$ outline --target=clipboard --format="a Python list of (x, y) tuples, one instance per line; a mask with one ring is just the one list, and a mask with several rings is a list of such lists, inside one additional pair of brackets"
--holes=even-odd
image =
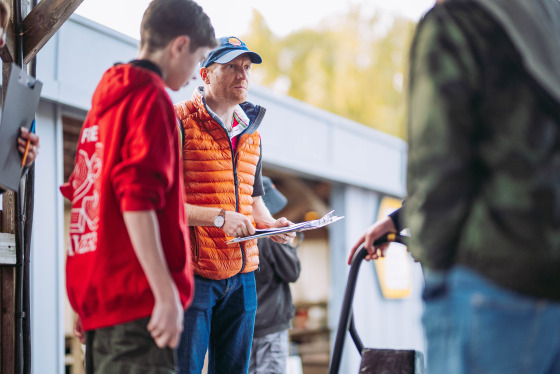
[(331, 224), (332, 223), (344, 218), (344, 216), (338, 216), (334, 215), (334, 211), (333, 209), (321, 218), (316, 220), (307, 221), (283, 227), (263, 229), (256, 229), (256, 233), (253, 235), (245, 237), (240, 237), (232, 239), (226, 242), (226, 244), (231, 244), (249, 240), (263, 238), (285, 233), (298, 232), (317, 229)]
[(42, 87), (42, 83), (24, 72), (16, 64), (12, 64), (9, 76), (0, 125), (0, 189), (17, 191), (18, 189), (23, 169), (21, 165), (22, 159), (22, 155), (18, 150), (17, 142), (20, 132), (20, 127), (30, 128), (35, 116), (39, 101)]

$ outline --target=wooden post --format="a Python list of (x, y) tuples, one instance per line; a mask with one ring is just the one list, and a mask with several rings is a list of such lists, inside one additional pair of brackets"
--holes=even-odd
[[(14, 373), (15, 369), (15, 277), (14, 266), (0, 266), (0, 291), (1, 295), (0, 300), (0, 347), (1, 351), (0, 358), (0, 372), (5, 373)], [(15, 199), (15, 193), (8, 191), (3, 194), (2, 226), (1, 231), (5, 233), (15, 234)]]
[[(1, 351), (2, 373), (15, 373), (18, 369), (16, 353), (16, 272), (13, 266), (0, 266), (0, 275), (2, 291), (1, 306), (1, 317), (2, 329), (0, 339), (2, 343)], [(2, 86), (3, 90), (2, 101), (2, 105), (4, 102), (11, 62), (16, 60), (17, 32), (15, 23), (16, 22), (14, 9), (21, 9), (23, 12), (22, 6), (27, 10), (27, 2), (20, 0), (12, 0), (11, 5), (12, 12), (10, 26), (6, 37), (11, 37), (7, 43), (6, 49), (2, 55), (3, 59), (2, 70)], [(11, 191), (6, 191), (3, 195), (2, 226), (2, 233), (16, 234), (17, 228), (17, 224), (16, 220), (17, 214), (17, 194)], [(12, 52), (12, 54), (5, 52)]]
[[(15, 276), (15, 272), (13, 266), (0, 266), (0, 320), (1, 324), (0, 329), (0, 372), (5, 373), (14, 373), (15, 369)], [(15, 193), (11, 191), (7, 191), (2, 196), (3, 201), (1, 215), (1, 224), (0, 231), (5, 233), (15, 234)], [(2, 105), (4, 100), (11, 63), (12, 62), (3, 62), (2, 67)], [(13, 39), (11, 43), (13, 46)]]
[(14, 373), (15, 369), (15, 353), (14, 355), (15, 348), (14, 329), (15, 331), (14, 321), (15, 312), (14, 279), (14, 267), (0, 267), (0, 288), (1, 295), (0, 324), (1, 322), (0, 343), (1, 354), (0, 357), (0, 371), (3, 373)]

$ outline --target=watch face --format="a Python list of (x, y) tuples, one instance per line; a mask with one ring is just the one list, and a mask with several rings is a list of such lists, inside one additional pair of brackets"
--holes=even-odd
[(220, 228), (223, 226), (224, 222), (225, 221), (223, 216), (216, 216), (214, 219), (214, 226)]

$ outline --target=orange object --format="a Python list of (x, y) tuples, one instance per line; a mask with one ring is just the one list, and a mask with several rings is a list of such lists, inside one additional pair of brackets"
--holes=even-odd
[[(27, 159), (28, 154), (31, 141), (32, 140), (28, 139), (26, 145), (22, 160), (21, 167), (24, 167), (25, 164)], [(33, 120), (33, 121), (30, 132), (33, 133), (35, 132), (35, 120)]]

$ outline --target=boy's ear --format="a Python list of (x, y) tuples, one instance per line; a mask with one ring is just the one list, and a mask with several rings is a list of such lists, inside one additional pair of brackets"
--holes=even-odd
[(172, 40), (171, 43), (171, 53), (174, 55), (180, 54), (186, 52), (184, 51), (189, 51), (190, 45), (190, 37), (186, 35), (180, 35)]

